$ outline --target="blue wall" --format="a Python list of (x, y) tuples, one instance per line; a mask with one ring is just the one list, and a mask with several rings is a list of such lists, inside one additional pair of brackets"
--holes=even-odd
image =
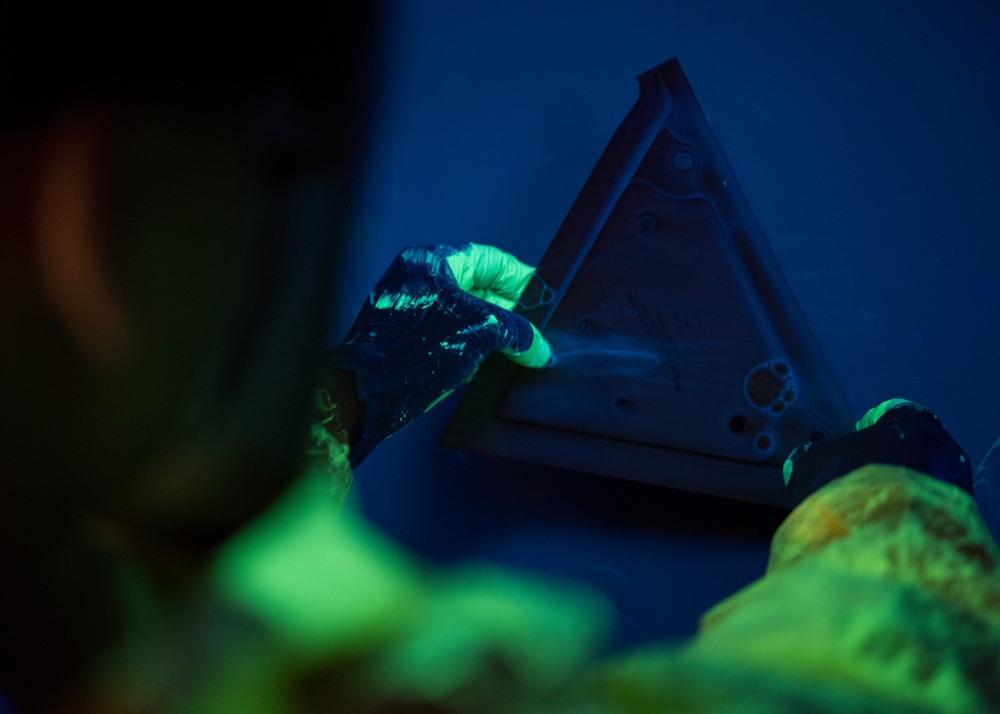
[[(1000, 137), (995, 129), (1000, 101), (1000, 5), (992, 1), (912, 2), (725, 2), (552, 1), (442, 2), (413, 0), (390, 5), (385, 75), (351, 270), (339, 287), (331, 341), (339, 341), (368, 290), (401, 246), (413, 243), (491, 242), (530, 262), (541, 256), (611, 135), (638, 95), (635, 75), (677, 55), (855, 414), (890, 397), (903, 396), (933, 407), (976, 465), (1000, 435), (1000, 285)], [(357, 492), (370, 518), (425, 558), (442, 563), (473, 556), (592, 582), (612, 596), (620, 616), (620, 644), (691, 634), (701, 611), (764, 571), (768, 534), (781, 516), (773, 511), (608, 479), (442, 450), (435, 442), (455, 403), (453, 399), (380, 447), (356, 474)], [(995, 533), (1000, 531), (1000, 449), (980, 474), (977, 498)]]

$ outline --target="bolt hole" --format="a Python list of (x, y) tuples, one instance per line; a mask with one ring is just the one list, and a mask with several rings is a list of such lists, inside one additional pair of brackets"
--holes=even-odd
[(735, 434), (743, 433), (747, 427), (746, 420), (741, 416), (733, 416), (729, 422), (729, 430)]
[(762, 434), (757, 437), (755, 441), (755, 445), (758, 450), (765, 451), (771, 447), (772, 441), (771, 437), (764, 434)]

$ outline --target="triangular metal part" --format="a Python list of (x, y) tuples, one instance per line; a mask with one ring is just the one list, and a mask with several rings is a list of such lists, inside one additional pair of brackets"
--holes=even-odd
[(852, 415), (676, 58), (641, 75), (639, 100), (622, 122), (545, 254), (517, 309), (540, 328), (553, 347), (554, 363), (540, 370), (520, 368), (498, 355), (486, 360), (469, 386), (440, 440), (447, 447), (774, 505), (793, 506), (797, 499), (785, 485), (780, 467), (790, 450), (804, 442), (852, 430)]

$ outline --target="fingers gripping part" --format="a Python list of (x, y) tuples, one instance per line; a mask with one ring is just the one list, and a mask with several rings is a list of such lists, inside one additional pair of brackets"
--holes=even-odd
[(549, 364), (553, 358), (550, 345), (533, 324), (528, 323), (532, 332), (532, 339), (527, 350), (520, 352), (512, 351), (508, 348), (501, 351), (516, 363), (529, 368), (540, 368)]
[(534, 273), (535, 269), (507, 253), (495, 247), (469, 243), (447, 257), (447, 262), (455, 277), (459, 288), (490, 303), (508, 310), (512, 309)]
[(551, 348), (539, 331), (524, 318), (507, 312), (513, 309), (535, 272), (535, 268), (522, 262), (512, 255), (494, 247), (473, 243), (469, 243), (448, 256), (446, 260), (454, 275), (459, 288), (479, 298), (504, 310), (502, 322), (509, 323), (506, 332), (495, 347), (518, 364), (532, 368), (544, 367), (551, 359)]
[(783, 471), (787, 488), (800, 495), (807, 495), (832, 480), (868, 464), (878, 463), (902, 466), (924, 473), (972, 494), (972, 473), (968, 457), (943, 426), (935, 412), (907, 400), (893, 398), (866, 413), (858, 423), (858, 432), (830, 439), (806, 443), (796, 448), (786, 460)]

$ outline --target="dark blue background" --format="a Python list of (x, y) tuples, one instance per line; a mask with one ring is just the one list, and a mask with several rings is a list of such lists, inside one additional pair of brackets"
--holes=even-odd
[[(940, 2), (723, 2), (553, 1), (441, 2), (413, 0), (390, 5), (385, 74), (351, 267), (339, 285), (330, 342), (339, 341), (368, 291), (400, 248), (408, 244), (481, 242), (497, 245), (532, 263), (541, 256), (637, 92), (635, 75), (677, 56), (856, 415), (889, 397), (906, 397), (935, 408), (976, 466), (1000, 435), (1000, 357), (998, 268), (1000, 264), (1000, 139), (996, 129), (1000, 99), (1000, 3), (983, 0)], [(620, 616), (620, 644), (689, 635), (704, 609), (764, 572), (769, 534), (782, 514), (771, 510), (593, 476), (443, 450), (436, 440), (455, 403), (454, 397), (379, 448), (356, 473), (357, 494), (371, 519), (426, 559), (442, 563), (474, 556), (594, 583), (611, 596)], [(996, 534), (1000, 479), (1000, 449), (979, 474), (976, 499)]]

